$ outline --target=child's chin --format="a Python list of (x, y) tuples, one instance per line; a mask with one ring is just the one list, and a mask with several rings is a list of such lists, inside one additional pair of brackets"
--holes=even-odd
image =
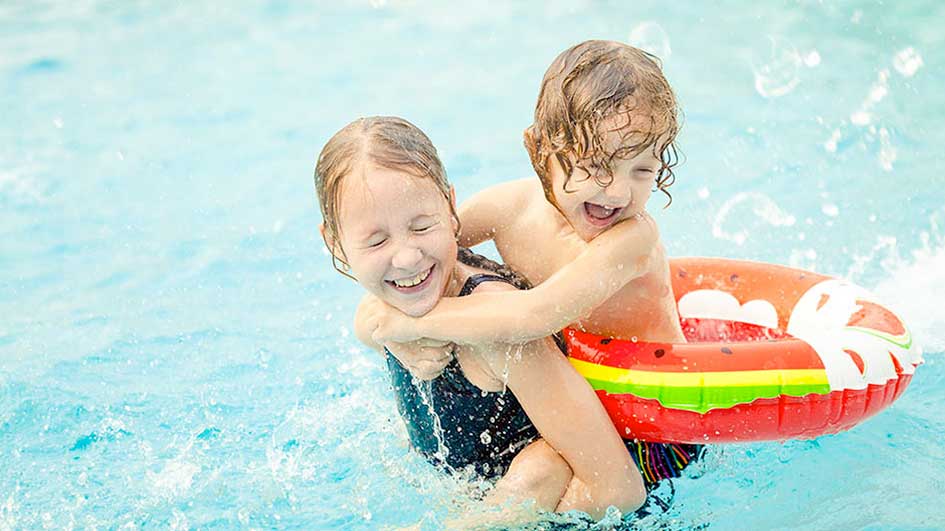
[(422, 301), (418, 301), (412, 304), (408, 304), (398, 307), (399, 310), (410, 317), (420, 317), (430, 312), (435, 307), (437, 300), (430, 301), (424, 300)]

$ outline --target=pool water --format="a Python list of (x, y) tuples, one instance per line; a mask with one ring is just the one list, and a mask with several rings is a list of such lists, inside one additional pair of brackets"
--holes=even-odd
[(0, 8), (0, 529), (380, 529), (411, 525), (436, 530), (463, 508), (463, 485), (439, 475), (408, 449), (380, 358), (357, 344), (349, 326), (360, 290), (333, 270), (320, 240), (312, 180), (315, 155), (331, 134), (354, 117), (370, 114), (401, 114), (425, 129), (438, 147), (461, 200), (489, 184), (533, 175), (521, 142), (545, 67), (560, 50), (587, 38), (626, 39), (659, 53), (686, 114), (680, 141), (687, 160), (678, 170), (670, 209), (656, 193), (650, 204), (671, 255), (712, 255), (777, 262), (854, 279), (903, 312), (926, 352), (907, 394), (885, 412), (849, 432), (808, 441), (714, 447), (691, 477), (675, 481), (676, 499), (670, 512), (635, 523), (645, 529), (931, 529), (945, 527), (940, 501), (945, 487), (945, 330), (945, 151), (944, 3), (931, 1), (894, 4), (814, 1), (683, 3), (557, 1), (448, 7), (439, 3), (369, 0), (314, 6), (278, 1), (211, 3), (90, 0), (66, 3), (9, 1)]

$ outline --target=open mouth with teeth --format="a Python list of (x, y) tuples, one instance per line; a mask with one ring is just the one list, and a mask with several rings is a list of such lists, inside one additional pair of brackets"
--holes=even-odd
[(592, 203), (585, 202), (583, 205), (586, 219), (593, 225), (602, 227), (611, 224), (625, 208), (621, 207), (616, 208), (599, 205)]
[(431, 267), (411, 277), (394, 280), (384, 280), (387, 284), (402, 293), (413, 293), (424, 289), (432, 276), (432, 273), (435, 266)]

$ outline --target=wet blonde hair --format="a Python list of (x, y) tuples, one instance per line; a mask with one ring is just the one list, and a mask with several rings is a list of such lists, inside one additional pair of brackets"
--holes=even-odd
[(339, 239), (340, 229), (338, 225), (341, 191), (345, 177), (363, 168), (365, 164), (372, 164), (386, 169), (403, 171), (420, 178), (430, 178), (447, 202), (458, 231), (459, 221), (451, 196), (451, 189), (444, 168), (430, 139), (416, 126), (402, 118), (386, 116), (360, 118), (348, 124), (329, 139), (319, 155), (314, 174), (315, 187), (325, 229), (326, 243), (331, 242), (332, 263), (336, 270), (349, 277), (347, 259)]
[[(662, 73), (658, 57), (621, 42), (593, 40), (580, 43), (562, 52), (550, 65), (543, 78), (532, 125), (524, 131), (525, 144), (533, 166), (541, 181), (548, 201), (556, 206), (548, 166), (550, 157), (554, 156), (567, 175), (565, 190), (574, 170), (569, 154), (577, 161), (576, 166), (602, 186), (607, 186), (613, 180), (612, 163), (614, 158), (632, 158), (649, 147), (662, 164), (656, 176), (656, 187), (669, 197), (667, 207), (673, 200), (667, 189), (674, 181), (673, 168), (678, 160), (677, 136), (680, 126), (678, 105), (672, 89)], [(608, 152), (604, 146), (604, 134), (613, 131), (621, 132), (623, 143), (616, 151)], [(602, 128), (602, 121), (615, 118), (617, 123), (613, 128)], [(600, 171), (588, 171), (587, 166), (598, 167)]]

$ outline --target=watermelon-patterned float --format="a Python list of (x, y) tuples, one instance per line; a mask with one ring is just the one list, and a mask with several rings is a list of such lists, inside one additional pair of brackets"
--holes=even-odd
[(565, 334), (572, 363), (595, 389), (619, 431), (627, 438), (656, 442), (711, 443), (809, 438), (846, 430), (885, 408), (904, 392), (916, 367), (922, 363), (921, 352), (903, 321), (863, 289), (845, 281), (810, 272), (768, 264), (712, 258), (688, 258), (671, 260), (673, 287), (687, 344), (668, 344), (597, 337), (571, 328)]

